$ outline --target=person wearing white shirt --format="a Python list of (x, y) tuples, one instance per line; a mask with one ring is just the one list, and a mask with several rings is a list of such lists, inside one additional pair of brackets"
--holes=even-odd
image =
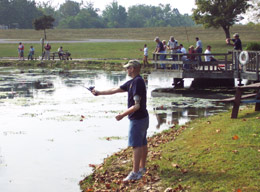
[[(180, 44), (180, 49), (181, 53), (185, 54), (187, 54), (187, 52), (185, 48), (184, 49), (183, 44)], [(187, 56), (185, 55), (183, 55), (181, 59), (183, 60), (181, 61), (185, 61), (187, 58)]]
[(144, 53), (143, 61), (143, 65), (144, 67), (148, 66), (149, 62), (148, 64), (148, 49), (147, 44), (144, 44), (144, 48), (139, 51), (143, 51)]
[(206, 50), (205, 50), (204, 54), (208, 54), (203, 57), (205, 57), (205, 61), (207, 62), (214, 61), (216, 60), (212, 54), (211, 56), (211, 47), (212, 46), (208, 45)]

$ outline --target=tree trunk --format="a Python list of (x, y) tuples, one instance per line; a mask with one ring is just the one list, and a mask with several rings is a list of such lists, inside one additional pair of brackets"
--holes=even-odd
[(45, 28), (44, 31), (44, 39), (47, 40)]
[(223, 29), (225, 33), (226, 37), (226, 38), (230, 38), (230, 35), (229, 26), (222, 26)]

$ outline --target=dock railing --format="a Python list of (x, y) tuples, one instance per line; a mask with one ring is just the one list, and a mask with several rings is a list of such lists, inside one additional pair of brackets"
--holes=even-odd
[[(218, 70), (226, 71), (230, 71), (234, 69), (234, 65), (232, 61), (231, 53), (213, 53), (209, 54), (199, 53), (190, 54), (176, 53), (153, 53), (153, 58), (152, 62), (154, 65), (156, 69), (160, 69), (179, 70), (188, 70), (209, 71), (220, 71)], [(212, 56), (217, 60), (215, 61), (204, 62), (204, 56), (209, 56), (208, 55)], [(198, 58), (201, 57), (201, 60)], [(194, 59), (189, 59), (189, 58), (193, 58)]]

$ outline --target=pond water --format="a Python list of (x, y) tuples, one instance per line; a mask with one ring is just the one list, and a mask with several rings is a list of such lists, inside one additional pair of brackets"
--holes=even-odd
[[(88, 165), (102, 163), (103, 159), (115, 152), (127, 147), (128, 119), (117, 122), (114, 117), (120, 112), (126, 109), (127, 93), (122, 93), (110, 96), (93, 96), (84, 86), (95, 85), (97, 90), (115, 87), (120, 85), (130, 78), (123, 72), (113, 72), (81, 70), (64, 71), (60, 69), (18, 69), (5, 67), (0, 69), (0, 116), (1, 120), (0, 129), (0, 191), (7, 192), (14, 192), (18, 191), (25, 192), (55, 192), (60, 191), (73, 192), (80, 191), (78, 182), (93, 171)], [(202, 116), (207, 116), (225, 110), (225, 106), (217, 106), (209, 99), (175, 96), (165, 96), (151, 97), (152, 90), (161, 87), (170, 87), (172, 79), (167, 77), (150, 74), (147, 78), (148, 104), (148, 109), (150, 116), (150, 126), (148, 132), (149, 136), (166, 129), (177, 123), (184, 124), (194, 118)]]

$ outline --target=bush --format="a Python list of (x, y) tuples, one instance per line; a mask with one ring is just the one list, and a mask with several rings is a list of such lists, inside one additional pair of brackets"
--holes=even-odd
[(255, 51), (260, 51), (260, 43), (254, 42), (250, 43), (248, 43), (246, 47), (246, 50)]

